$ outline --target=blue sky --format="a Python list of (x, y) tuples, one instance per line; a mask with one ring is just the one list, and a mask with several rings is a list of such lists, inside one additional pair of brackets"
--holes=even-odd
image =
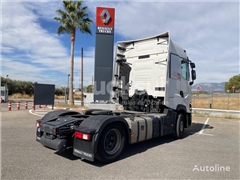
[[(211, 82), (224, 82), (234, 75), (239, 74), (240, 70), (239, 51), (239, 8), (240, 6), (238, 1), (203, 1), (199, 2), (191, 1), (169, 1), (167, 2), (158, 0), (152, 1), (109, 1), (89, 0), (83, 3), (89, 7), (88, 12), (93, 21), (92, 28), (92, 35), (77, 33), (75, 49), (74, 86), (76, 88), (80, 87), (80, 62), (81, 56), (80, 51), (82, 46), (84, 49), (84, 85), (88, 85), (92, 83), (92, 78), (94, 70), (95, 30), (95, 12), (97, 6), (110, 7), (115, 8), (115, 42), (120, 41), (153, 36), (164, 32), (169, 31), (173, 40), (186, 49), (189, 58), (196, 63), (197, 77), (196, 83)], [(40, 0), (36, 1), (8, 0), (2, 0), (1, 5), (0, 41), (1, 53), (1, 76), (6, 77), (8, 74), (10, 79), (28, 81), (51, 84), (55, 84), (58, 87), (67, 86), (67, 80), (70, 69), (70, 38), (67, 34), (59, 36), (55, 33), (59, 24), (52, 19), (57, 16), (56, 9), (62, 9), (62, 2), (59, 0)]]

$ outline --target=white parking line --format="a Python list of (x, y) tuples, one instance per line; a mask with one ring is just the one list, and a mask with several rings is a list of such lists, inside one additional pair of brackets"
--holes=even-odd
[(209, 118), (208, 117), (204, 124), (202, 128), (198, 134), (202, 134), (205, 128), (207, 123), (208, 123)]
[(29, 113), (33, 115), (43, 117), (45, 115), (40, 115), (33, 112), (32, 113), (32, 109), (28, 111), (30, 112)]
[[(200, 135), (204, 135), (213, 136), (213, 134), (209, 134), (203, 133)], [(199, 133), (198, 132), (198, 134), (199, 134)]]
[(197, 134), (204, 135), (214, 136), (211, 134), (207, 134), (202, 132), (204, 131), (207, 124), (209, 120), (209, 119), (208, 117), (204, 124), (202, 128), (201, 129)]

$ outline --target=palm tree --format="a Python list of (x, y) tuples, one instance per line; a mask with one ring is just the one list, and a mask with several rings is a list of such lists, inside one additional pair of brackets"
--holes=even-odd
[(65, 33), (70, 34), (71, 48), (71, 56), (70, 79), (69, 100), (69, 105), (74, 105), (73, 90), (73, 79), (74, 59), (74, 48), (75, 42), (76, 30), (79, 29), (82, 33), (86, 33), (91, 34), (91, 26), (90, 26), (92, 21), (89, 17), (86, 11), (88, 7), (87, 6), (81, 7), (83, 1), (81, 0), (76, 1), (78, 2), (71, 1), (73, 0), (69, 0), (67, 1), (63, 1), (63, 3), (64, 11), (60, 9), (56, 11), (61, 17), (56, 17), (53, 19), (57, 21), (61, 24), (58, 28), (57, 31), (58, 35)]

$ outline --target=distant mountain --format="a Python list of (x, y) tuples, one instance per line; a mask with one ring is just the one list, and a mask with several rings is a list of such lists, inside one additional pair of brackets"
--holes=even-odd
[(192, 91), (197, 91), (197, 87), (200, 86), (200, 91), (217, 91), (224, 92), (225, 83), (227, 82), (223, 82), (221, 83), (202, 83), (196, 84), (192, 86)]

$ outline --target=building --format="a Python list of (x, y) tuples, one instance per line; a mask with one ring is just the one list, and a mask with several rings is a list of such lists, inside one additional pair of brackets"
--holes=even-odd
[(8, 102), (8, 88), (5, 86), (1, 86), (1, 101), (4, 102)]

